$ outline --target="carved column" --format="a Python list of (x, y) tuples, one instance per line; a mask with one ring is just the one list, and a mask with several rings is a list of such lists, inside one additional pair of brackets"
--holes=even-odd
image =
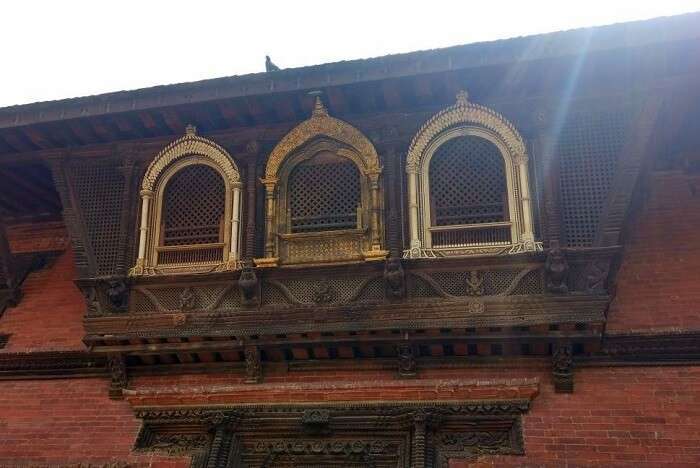
[(235, 268), (239, 256), (240, 218), (241, 207), (240, 200), (241, 188), (242, 184), (238, 182), (232, 185), (232, 195), (233, 201), (232, 206), (231, 221), (230, 246), (228, 260), (230, 268)]
[(132, 269), (131, 274), (144, 274), (144, 269), (147, 264), (145, 256), (146, 256), (146, 247), (148, 232), (148, 227), (149, 207), (151, 199), (153, 198), (154, 192), (150, 190), (141, 190), (140, 194), (142, 199), (141, 216), (139, 235), (139, 245), (138, 256), (136, 266)]
[(426, 464), (426, 440), (428, 420), (428, 414), (422, 411), (418, 411), (413, 418), (413, 437), (411, 451), (411, 468), (425, 468)]
[(531, 200), (529, 183), (528, 164), (528, 157), (525, 155), (518, 155), (515, 159), (519, 176), (521, 194), (523, 218), (523, 227), (522, 240), (524, 243), (527, 250), (534, 250), (534, 238), (532, 212)]
[(256, 207), (256, 175), (257, 163), (255, 158), (248, 159), (247, 168), (246, 192), (247, 200), (246, 226), (245, 249), (245, 253), (244, 253), (246, 260), (250, 260), (254, 257), (255, 241)]
[(277, 179), (273, 178), (274, 179), (261, 179), (261, 182), (265, 185), (266, 193), (266, 214), (265, 219), (266, 223), (265, 236), (266, 234), (265, 245), (265, 258), (262, 262), (258, 260), (256, 263), (260, 266), (275, 266), (277, 261), (275, 254), (275, 227), (276, 207), (275, 198)]
[(408, 177), (409, 212), (410, 245), (411, 256), (420, 256), (421, 243), (419, 237), (419, 229), (418, 225), (419, 221), (418, 198), (417, 190), (418, 180), (417, 168), (411, 168), (407, 169)]
[(123, 152), (129, 152), (124, 162), (118, 169), (122, 176), (124, 184), (122, 195), (122, 211), (120, 215), (120, 221), (118, 247), (119, 253), (115, 270), (120, 275), (124, 275), (128, 269), (126, 262), (128, 252), (127, 247), (129, 235), (130, 225), (129, 221), (132, 210), (131, 202), (132, 192), (132, 182), (135, 165), (130, 153), (134, 152), (132, 147), (118, 150), (119, 156)]
[(368, 172), (369, 182), (370, 180), (371, 212), (370, 224), (371, 234), (371, 250), (377, 251), (381, 249), (379, 226), (380, 205), (379, 194), (379, 176), (381, 171), (378, 169), (373, 171)]

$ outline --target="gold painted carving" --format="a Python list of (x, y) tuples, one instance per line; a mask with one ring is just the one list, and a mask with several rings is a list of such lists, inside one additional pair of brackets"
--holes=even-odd
[(148, 167), (142, 183), (142, 190), (154, 191), (158, 178), (164, 169), (180, 158), (192, 155), (198, 155), (210, 160), (221, 170), (231, 183), (240, 182), (240, 174), (233, 160), (225, 149), (211, 140), (196, 135), (196, 129), (192, 126), (188, 126), (185, 135), (166, 146), (155, 158)]
[(379, 171), (379, 158), (373, 145), (361, 132), (351, 125), (339, 119), (329, 116), (321, 100), (317, 97), (311, 118), (303, 122), (289, 132), (275, 147), (270, 155), (266, 168), (265, 179), (275, 179), (284, 159), (305, 143), (317, 136), (325, 136), (336, 140), (357, 150), (362, 158), (365, 171), (370, 172)]
[(460, 124), (471, 124), (483, 127), (493, 132), (500, 137), (513, 157), (524, 157), (526, 153), (526, 147), (521, 137), (515, 128), (500, 114), (483, 106), (469, 102), (466, 92), (462, 91), (457, 96), (455, 104), (437, 113), (422, 126), (412, 141), (407, 156), (406, 171), (410, 173), (418, 170), (420, 160), (431, 141), (443, 131)]

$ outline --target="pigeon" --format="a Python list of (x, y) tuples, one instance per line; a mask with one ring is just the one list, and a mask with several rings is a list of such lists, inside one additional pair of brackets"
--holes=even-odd
[(279, 67), (274, 64), (271, 60), (269, 56), (266, 55), (266, 59), (265, 64), (266, 72), (270, 72), (279, 71), (280, 69)]

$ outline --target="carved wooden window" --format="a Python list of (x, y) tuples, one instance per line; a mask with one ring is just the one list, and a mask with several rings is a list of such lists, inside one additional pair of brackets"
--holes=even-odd
[(130, 271), (130, 275), (150, 275), (164, 273), (189, 273), (228, 270), (237, 268), (239, 256), (241, 190), (240, 175), (233, 160), (223, 148), (210, 140), (197, 136), (194, 127), (188, 127), (185, 136), (175, 141), (162, 150), (149, 165), (142, 183), (139, 251), (136, 265)]
[(560, 157), (560, 186), (562, 217), (566, 243), (571, 247), (590, 247), (593, 243), (599, 224), (600, 218), (608, 198), (617, 162), (617, 156), (622, 150), (628, 116), (622, 112), (600, 114), (584, 113), (571, 117), (564, 125), (557, 149)]
[[(180, 263), (208, 261), (221, 261), (223, 253), (223, 236), (225, 191), (224, 182), (218, 171), (208, 166), (199, 164), (186, 167), (175, 173), (166, 186), (164, 194), (159, 256), (159, 263)], [(192, 249), (178, 248), (186, 246)]]
[(358, 212), (361, 208), (360, 178), (357, 166), (350, 160), (328, 152), (324, 152), (296, 166), (289, 177), (289, 197), (290, 225), (292, 233), (327, 231), (358, 228)]
[(275, 147), (269, 157), (262, 181), (266, 188), (266, 208), (264, 257), (254, 259), (257, 266), (266, 267), (281, 265), (368, 261), (385, 258), (387, 252), (382, 249), (383, 226), (381, 215), (383, 197), (380, 185), (381, 169), (378, 156), (371, 142), (351, 125), (329, 115), (321, 100), (317, 98), (310, 118), (291, 130)]
[(528, 160), (524, 142), (514, 127), (501, 115), (483, 106), (469, 102), (466, 93), (460, 92), (455, 104), (438, 113), (422, 126), (410, 145), (406, 165), (408, 176), (410, 247), (403, 253), (407, 257), (436, 257), (456, 255), (516, 253), (541, 249), (541, 243), (535, 242), (529, 192)]
[(503, 157), (497, 147), (487, 140), (474, 136), (452, 138), (440, 146), (431, 159), (429, 168), (430, 228), (433, 247), (459, 247), (483, 244), (510, 244), (510, 227), (508, 211), (507, 188)]

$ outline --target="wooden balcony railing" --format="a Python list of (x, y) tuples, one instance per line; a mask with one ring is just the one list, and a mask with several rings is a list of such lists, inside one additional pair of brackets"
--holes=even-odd
[(511, 222), (495, 222), (491, 223), (472, 224), (445, 226), (433, 226), (429, 228), (433, 248), (454, 248), (471, 247), (489, 245), (508, 245), (512, 243), (511, 234)]
[(161, 246), (156, 248), (158, 256), (157, 264), (162, 265), (178, 265), (185, 264), (189, 265), (214, 264), (223, 262), (224, 243), (210, 243), (208, 244), (180, 245), (176, 246)]

